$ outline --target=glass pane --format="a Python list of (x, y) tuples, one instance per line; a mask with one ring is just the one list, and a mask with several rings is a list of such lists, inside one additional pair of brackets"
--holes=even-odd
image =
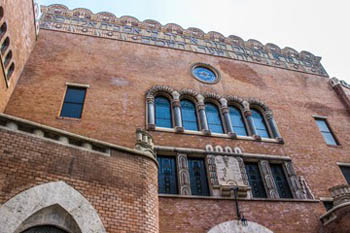
[(61, 117), (68, 117), (77, 118), (81, 118), (82, 109), (83, 105), (81, 104), (68, 103), (64, 103), (61, 113)]
[(65, 98), (65, 101), (63, 102), (76, 103), (83, 104), (85, 97), (86, 88), (82, 88), (68, 87)]
[(251, 109), (252, 113), (252, 117), (254, 124), (256, 128), (257, 133), (259, 136), (268, 138), (270, 137), (263, 117), (261, 114), (261, 113), (254, 109)]
[(183, 124), (184, 129), (189, 130), (193, 130), (198, 131), (197, 119), (196, 114), (195, 106), (191, 101), (187, 100), (182, 100), (181, 103), (182, 118)]
[(204, 160), (199, 158), (188, 158), (189, 171), (190, 175), (190, 182), (192, 195), (210, 196), (209, 195), (209, 191), (205, 166)]
[(172, 194), (177, 194), (176, 165), (175, 157), (164, 157), (158, 156), (157, 159), (159, 164), (158, 175), (158, 183), (159, 193)]
[(340, 168), (343, 174), (346, 179), (348, 184), (350, 184), (350, 167), (346, 166), (340, 166)]
[(289, 185), (286, 179), (286, 177), (284, 173), (283, 168), (281, 164), (270, 164), (271, 169), (274, 179), (276, 185), (280, 198), (293, 198)]
[(330, 131), (328, 127), (326, 122), (324, 121), (326, 120), (320, 119), (316, 119), (316, 122), (321, 132), (330, 132)]
[(215, 105), (208, 103), (210, 104), (206, 104), (205, 108), (208, 124), (208, 126), (211, 132), (218, 133), (223, 133), (223, 129), (221, 120), (218, 109)]
[(322, 134), (325, 140), (328, 145), (337, 145), (337, 143), (334, 138), (332, 134), (329, 132), (322, 132)]
[(236, 135), (247, 136), (247, 134), (244, 122), (240, 110), (234, 107), (230, 106), (229, 108), (229, 112), (232, 125), (234, 132), (238, 134)]
[(259, 168), (257, 163), (245, 163), (246, 172), (248, 177), (249, 184), (251, 187), (251, 189), (253, 197), (260, 198), (265, 198), (267, 197), (263, 182), (263, 181), (260, 174)]
[(164, 97), (156, 97), (155, 102), (156, 127), (157, 126), (161, 127), (172, 128), (172, 125), (170, 103), (168, 99)]

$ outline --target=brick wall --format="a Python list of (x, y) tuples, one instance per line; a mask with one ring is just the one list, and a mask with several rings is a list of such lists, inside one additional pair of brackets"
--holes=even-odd
[[(204, 198), (179, 198), (159, 197), (160, 208), (159, 212), (160, 218), (160, 233), (203, 233), (208, 232), (214, 226), (224, 222), (237, 219), (236, 214), (236, 209), (234, 200), (212, 200)], [(318, 217), (325, 211), (324, 207), (319, 202), (290, 202), (268, 201), (239, 201), (240, 209), (248, 221), (252, 221), (264, 226), (276, 233), (303, 233), (320, 232), (321, 224)]]
[(4, 10), (4, 19), (7, 24), (7, 32), (4, 38), (9, 35), (10, 41), (10, 48), (12, 51), (13, 55), (12, 59), (15, 63), (15, 70), (11, 77), (8, 88), (6, 84), (5, 78), (3, 74), (3, 71), (0, 67), (0, 112), (3, 112), (10, 97), (21, 74), (25, 64), (31, 52), (34, 47), (36, 38), (35, 33), (34, 17), (32, 0), (0, 0), (0, 6), (2, 6)]
[(111, 157), (101, 155), (69, 147), (28, 135), (6, 130), (0, 127), (0, 204), (4, 203), (15, 195), (36, 185), (54, 181), (64, 181), (82, 194), (92, 205), (97, 211), (108, 233), (121, 232), (158, 232), (158, 208), (157, 185), (157, 167), (154, 161), (144, 157), (113, 151)]

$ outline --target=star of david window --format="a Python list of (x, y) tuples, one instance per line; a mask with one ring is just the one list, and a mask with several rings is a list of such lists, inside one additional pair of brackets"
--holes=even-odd
[(192, 67), (192, 75), (198, 80), (204, 83), (210, 84), (214, 84), (218, 82), (219, 80), (219, 75), (217, 71), (215, 69), (208, 65), (204, 64), (197, 64)]

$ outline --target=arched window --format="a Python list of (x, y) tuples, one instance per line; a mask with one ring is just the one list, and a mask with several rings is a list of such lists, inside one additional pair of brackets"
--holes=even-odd
[(247, 136), (247, 132), (246, 129), (241, 112), (238, 108), (231, 106), (229, 106), (229, 112), (230, 118), (232, 125), (233, 131), (238, 135), (243, 136)]
[(184, 99), (185, 100), (181, 100), (181, 108), (183, 125), (184, 129), (198, 131), (198, 128), (197, 119), (195, 106), (191, 101)]
[(170, 101), (166, 98), (161, 96), (159, 96), (155, 98), (155, 113), (156, 121), (155, 119), (156, 126), (160, 127), (171, 128), (172, 128), (172, 124), (171, 109)]
[(205, 108), (208, 124), (209, 129), (211, 132), (218, 133), (223, 133), (223, 129), (221, 120), (218, 108), (213, 104), (209, 103), (206, 103)]
[(257, 134), (262, 137), (265, 138), (269, 138), (270, 136), (265, 122), (264, 118), (260, 112), (254, 109), (251, 109), (252, 115), (252, 119), (253, 119)]
[(1, 47), (1, 54), (4, 55), (8, 48), (10, 44), (10, 40), (8, 36), (3, 43)]
[(7, 26), (6, 21), (5, 24), (4, 22), (0, 28), (0, 40), (1, 40), (7, 31)]

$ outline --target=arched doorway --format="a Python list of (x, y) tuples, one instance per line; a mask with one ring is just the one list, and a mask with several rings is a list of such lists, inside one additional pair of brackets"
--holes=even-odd
[(248, 221), (248, 225), (247, 226), (243, 226), (241, 222), (236, 220), (231, 220), (233, 221), (228, 221), (217, 225), (212, 228), (207, 232), (210, 233), (273, 233), (272, 231), (261, 225), (255, 222)]
[[(9, 200), (0, 207), (0, 233), (29, 233), (36, 233), (28, 231), (40, 226), (55, 226), (58, 230), (62, 229), (64, 233), (106, 233), (105, 229), (102, 222), (93, 206), (76, 190), (64, 182), (61, 181), (42, 184), (31, 188), (18, 194)], [(40, 230), (38, 233), (63, 233), (59, 231), (47, 232)]]
[(39, 226), (33, 227), (29, 229), (22, 232), (23, 233), (69, 233), (65, 231), (54, 226), (46, 225), (43, 226)]

